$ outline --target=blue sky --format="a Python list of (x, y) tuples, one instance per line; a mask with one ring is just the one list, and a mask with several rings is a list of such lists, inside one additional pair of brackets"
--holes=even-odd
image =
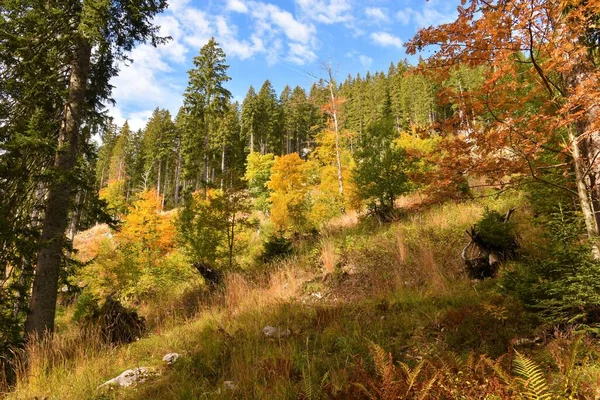
[(182, 103), (183, 93), (187, 84), (187, 72), (192, 66), (192, 60), (210, 37), (214, 36), (226, 53), (231, 79), (227, 86), (236, 100), (242, 101), (251, 84), (258, 90), (266, 78), (270, 80), (279, 94), (285, 85), (309, 87), (315, 80), (314, 76), (325, 76), (321, 64), (331, 58), (337, 78), (342, 81), (347, 75), (388, 69), (390, 62), (397, 62), (407, 57), (403, 46), (420, 28), (455, 20), (457, 0), (196, 0), (170, 0), (168, 10), (155, 19), (155, 23), (161, 26), (161, 35), (174, 38), (169, 43), (156, 48), (146, 45), (137, 46), (130, 56), (135, 62), (121, 66), (121, 73), (111, 82), (115, 87), (113, 94), (118, 104), (109, 111), (119, 126), (127, 119), (134, 129), (142, 128), (155, 107), (167, 108), (175, 115)]

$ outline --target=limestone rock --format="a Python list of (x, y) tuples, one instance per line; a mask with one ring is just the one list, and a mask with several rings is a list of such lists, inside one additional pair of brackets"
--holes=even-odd
[(280, 328), (267, 325), (263, 328), (263, 332), (264, 336), (271, 338), (283, 338), (287, 337), (291, 335), (291, 331), (288, 329), (282, 329)]
[(162, 360), (168, 365), (171, 365), (175, 363), (181, 356), (181, 354), (177, 353), (169, 353), (165, 355)]
[(123, 387), (128, 387), (138, 383), (141, 383), (147, 380), (149, 376), (153, 373), (151, 369), (147, 367), (138, 367), (138, 368), (127, 370), (122, 373), (118, 376), (102, 384), (98, 388), (114, 386)]

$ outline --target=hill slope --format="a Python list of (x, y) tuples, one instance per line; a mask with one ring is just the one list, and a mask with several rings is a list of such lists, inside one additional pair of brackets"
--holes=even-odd
[[(224, 291), (209, 296), (175, 300), (164, 307), (200, 309), (187, 320), (179, 312), (155, 325), (148, 336), (132, 344), (119, 347), (107, 347), (99, 343), (95, 334), (70, 330), (58, 335), (52, 342), (33, 344), (28, 373), (22, 373), (17, 390), (8, 398), (89, 399), (174, 399), (217, 398), (271, 399), (456, 398), (521, 398), (529, 394), (556, 396), (556, 390), (580, 392), (580, 398), (597, 395), (599, 365), (590, 363), (573, 364), (568, 371), (563, 360), (597, 350), (586, 340), (575, 340), (564, 334), (537, 338), (535, 316), (525, 311), (518, 302), (501, 293), (498, 279), (472, 283), (464, 275), (459, 254), (465, 242), (464, 231), (480, 217), (486, 205), (501, 210), (518, 204), (517, 221), (523, 237), (535, 237), (525, 206), (517, 199), (451, 204), (415, 213), (400, 222), (386, 226), (359, 225), (335, 230), (299, 251), (296, 256), (272, 265), (268, 273), (260, 276), (228, 275)], [(125, 389), (97, 388), (100, 384), (128, 369), (141, 366), (151, 367), (154, 372), (147, 381)], [(162, 356), (173, 351), (182, 355), (171, 367), (164, 364)], [(524, 377), (511, 372), (511, 364), (527, 366)], [(534, 249), (533, 244), (524, 239), (524, 246)], [(537, 370), (552, 372), (544, 378)], [(531, 354), (533, 362), (519, 352)]]

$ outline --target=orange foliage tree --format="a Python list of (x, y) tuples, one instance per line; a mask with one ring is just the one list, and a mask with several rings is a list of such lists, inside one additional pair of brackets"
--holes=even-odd
[[(428, 67), (434, 70), (436, 76), (445, 79), (460, 65), (474, 67), (484, 66), (484, 82), (479, 88), (469, 91), (455, 91), (456, 102), (467, 99), (468, 112), (477, 117), (476, 127), (461, 126), (460, 121), (450, 121), (454, 132), (458, 126), (462, 135), (452, 135), (446, 139), (447, 153), (435, 161), (448, 164), (448, 172), (458, 165), (468, 171), (499, 178), (516, 172), (540, 182), (544, 181), (544, 170), (549, 167), (543, 160), (542, 153), (553, 153), (558, 163), (552, 167), (575, 171), (573, 183), (562, 188), (578, 197), (581, 210), (584, 216), (588, 235), (593, 243), (597, 240), (600, 215), (599, 165), (600, 137), (600, 71), (597, 67), (600, 30), (598, 26), (600, 11), (600, 0), (496, 0), (462, 0), (457, 19), (450, 23), (421, 30), (407, 45), (408, 51), (413, 54), (429, 45), (439, 46), (439, 50), (429, 59)], [(596, 246), (595, 255), (600, 255)]]
[(159, 213), (160, 201), (154, 189), (140, 194), (138, 198), (130, 207), (119, 232), (114, 237), (114, 242), (104, 241), (97, 257), (91, 265), (85, 267), (75, 278), (79, 283), (83, 283), (87, 291), (100, 299), (112, 296), (123, 301), (135, 303), (175, 284), (190, 278), (193, 271), (175, 250), (174, 236), (175, 230), (170, 215)]

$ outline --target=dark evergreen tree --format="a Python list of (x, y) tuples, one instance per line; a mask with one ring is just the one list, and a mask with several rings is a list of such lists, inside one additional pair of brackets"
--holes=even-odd
[(187, 153), (186, 163), (192, 171), (196, 165), (194, 146), (200, 147), (198, 142), (194, 143), (197, 137), (191, 137), (190, 132), (196, 132), (200, 127), (203, 134), (202, 156), (203, 165), (202, 183), (206, 194), (207, 186), (212, 179), (211, 169), (209, 163), (216, 161), (215, 149), (211, 147), (211, 136), (214, 136), (217, 128), (217, 120), (226, 113), (231, 93), (223, 85), (231, 79), (227, 74), (226, 55), (213, 37), (200, 51), (200, 55), (194, 58), (194, 69), (189, 71), (189, 82), (185, 94), (184, 103), (188, 117), (186, 128), (187, 135), (184, 148)]

